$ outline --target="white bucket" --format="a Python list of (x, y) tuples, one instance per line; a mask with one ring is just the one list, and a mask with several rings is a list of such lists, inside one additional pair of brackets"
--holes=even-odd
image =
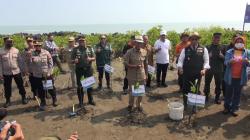
[(182, 120), (183, 118), (184, 105), (182, 103), (176, 102), (172, 102), (168, 104), (169, 108), (169, 117), (173, 120)]

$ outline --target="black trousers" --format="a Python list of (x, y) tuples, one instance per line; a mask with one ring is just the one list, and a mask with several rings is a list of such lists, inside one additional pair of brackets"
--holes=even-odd
[(180, 75), (178, 71), (178, 84), (181, 90), (183, 86), (183, 75), (181, 73)]
[(128, 90), (129, 86), (128, 85), (128, 79), (126, 78), (127, 76), (127, 70), (128, 72), (126, 65), (125, 68), (125, 76), (124, 81), (123, 90)]
[[(185, 108), (187, 105), (187, 94), (191, 92), (191, 87), (193, 83), (195, 86), (196, 87), (196, 91), (195, 92), (199, 94), (200, 94), (200, 89), (201, 77), (200, 73), (198, 74), (194, 74), (184, 73), (183, 76), (183, 85), (182, 89), (183, 93), (183, 100)], [(196, 80), (197, 80), (196, 86), (195, 84)]]
[(102, 81), (104, 74), (105, 73), (105, 77), (108, 88), (110, 85), (110, 74), (107, 72), (104, 72), (104, 67), (97, 67), (97, 70), (99, 74), (98, 77), (99, 83), (99, 87), (102, 87)]
[(33, 83), (35, 83), (34, 80), (33, 74), (30, 74), (29, 77), (29, 81), (31, 86), (31, 90), (33, 94), (33, 96), (37, 96), (37, 92), (35, 88), (33, 87), (37, 86)]
[(210, 85), (213, 78), (214, 76), (215, 82), (215, 100), (219, 100), (219, 96), (220, 98), (222, 84), (223, 72), (214, 72), (210, 70), (209, 69), (206, 73), (205, 77), (205, 81), (204, 92), (207, 97), (210, 93)]
[(14, 75), (3, 75), (4, 79), (4, 85), (5, 97), (8, 101), (9, 100), (12, 94), (12, 86), (11, 88), (12, 82), (13, 77), (14, 79), (16, 84), (19, 91), (19, 94), (23, 97), (25, 97), (26, 93), (23, 83), (23, 79), (22, 78), (21, 73)]
[(159, 83), (164, 84), (165, 84), (165, 83), (167, 72), (168, 67), (169, 63), (163, 64), (161, 64), (157, 63), (157, 70), (156, 79), (158, 84), (161, 84)]
[[(90, 67), (85, 67), (83, 68), (76, 68), (76, 72), (77, 88), (77, 92), (80, 105), (81, 104), (83, 104), (83, 100), (84, 96), (83, 88), (81, 83), (81, 79), (83, 75), (86, 78), (93, 76), (93, 69)], [(93, 89), (92, 88), (88, 88), (87, 90), (88, 100), (89, 102), (93, 102), (93, 100), (92, 93), (91, 95)]]
[(152, 77), (149, 73), (148, 76), (148, 78), (146, 82), (146, 86), (149, 87), (151, 86), (151, 81)]
[(46, 98), (46, 92), (48, 92), (51, 96), (53, 101), (56, 101), (56, 89), (54, 85), (54, 81), (52, 77), (48, 77), (47, 80), (52, 80), (53, 85), (53, 89), (46, 90), (43, 88), (43, 84), (42, 81), (46, 79), (45, 78), (33, 77), (34, 86), (34, 90), (37, 91), (38, 95), (39, 99), (40, 97), (41, 102), (41, 106), (42, 106), (46, 105), (46, 101), (45, 96)]

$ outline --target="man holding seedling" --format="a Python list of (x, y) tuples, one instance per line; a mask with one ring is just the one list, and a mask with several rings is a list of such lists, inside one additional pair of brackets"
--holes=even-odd
[[(76, 78), (77, 82), (77, 93), (79, 101), (79, 107), (81, 108), (83, 107), (83, 103), (84, 95), (83, 88), (81, 82), (81, 81), (83, 77), (86, 78), (93, 76), (93, 73), (92, 62), (95, 61), (95, 57), (94, 50), (91, 48), (87, 47), (86, 42), (85, 36), (81, 36), (78, 40), (79, 42), (79, 46), (74, 48), (72, 52), (72, 58), (71, 56), (72, 61), (75, 65)], [(95, 103), (92, 96), (92, 87), (91, 87), (87, 89), (88, 100), (88, 104), (93, 105), (95, 105)]]
[[(40, 108), (40, 110), (43, 111), (45, 110), (46, 102), (45, 97), (48, 91), (50, 94), (52, 98), (54, 108), (55, 107), (57, 106), (56, 101), (57, 103), (56, 90), (55, 92), (54, 81), (52, 76), (53, 66), (53, 62), (52, 57), (48, 51), (44, 49), (41, 48), (43, 44), (43, 43), (39, 41), (35, 41), (34, 44), (34, 48), (35, 48), (30, 57), (31, 62), (30, 65), (32, 71), (31, 73), (33, 76), (34, 88), (38, 93), (38, 97), (40, 98), (41, 102), (40, 104), (39, 102)], [(48, 84), (50, 79), (52, 82), (52, 84), (50, 88), (46, 86), (44, 86), (47, 82)]]
[[(135, 36), (134, 45), (135, 47), (129, 50), (128, 51), (125, 55), (124, 60), (125, 58), (124, 62), (127, 67), (128, 73), (127, 71), (127, 76), (129, 87), (130, 94), (129, 95), (129, 102), (128, 111), (131, 112), (133, 111), (134, 103), (134, 98), (135, 98), (132, 93), (132, 88), (133, 86), (135, 90), (138, 86), (142, 85), (143, 87), (147, 78), (147, 68), (148, 64), (147, 60), (147, 51), (144, 49), (143, 48), (144, 44), (142, 36)], [(141, 103), (142, 101), (142, 96), (138, 96), (137, 98), (136, 107), (137, 111), (142, 112), (143, 110)]]
[(97, 70), (99, 74), (98, 79), (99, 80), (98, 89), (101, 90), (102, 88), (102, 81), (104, 73), (105, 73), (106, 82), (108, 90), (109, 89), (111, 89), (110, 84), (110, 74), (108, 72), (104, 71), (104, 67), (106, 64), (110, 66), (111, 64), (111, 60), (112, 50), (111, 45), (107, 43), (107, 39), (105, 35), (101, 35), (100, 40), (100, 42), (95, 46), (96, 60)]
[(11, 99), (10, 101), (11, 96), (11, 92), (12, 92), (11, 88), (12, 79), (14, 78), (15, 81), (18, 89), (19, 89), (19, 94), (21, 95), (22, 99), (22, 104), (27, 104), (26, 93), (23, 83), (22, 74), (20, 73), (26, 73), (24, 62), (22, 58), (21, 59), (21, 55), (18, 50), (14, 46), (13, 48), (14, 43), (12, 39), (13, 38), (7, 37), (5, 38), (4, 39), (4, 43), (5, 47), (0, 50), (0, 79), (3, 79), (4, 81), (4, 90), (5, 94), (6, 102), (4, 106), (6, 108), (11, 105)]
[(183, 88), (182, 86), (183, 94), (183, 99), (185, 111), (187, 108), (187, 94), (191, 92), (191, 87), (194, 86), (195, 86), (196, 90), (196, 93), (199, 93), (200, 84), (201, 80), (201, 77), (205, 75), (206, 71), (206, 70), (210, 68), (209, 61), (209, 57), (207, 49), (200, 45), (199, 43), (200, 35), (196, 32), (195, 32), (191, 34), (189, 39), (191, 43), (189, 46), (182, 50), (180, 55), (179, 58), (177, 66), (180, 74), (183, 74)]

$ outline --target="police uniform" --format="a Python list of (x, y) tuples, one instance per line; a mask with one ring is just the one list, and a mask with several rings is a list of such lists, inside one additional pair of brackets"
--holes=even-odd
[[(45, 96), (47, 90), (50, 94), (52, 98), (53, 104), (53, 106), (57, 106), (56, 101), (57, 103), (56, 93), (54, 85), (54, 81), (52, 76), (53, 64), (53, 60), (50, 54), (47, 50), (41, 48), (41, 50), (39, 51), (35, 49), (32, 53), (30, 65), (34, 79), (35, 90), (37, 90), (38, 94), (39, 99), (40, 97), (41, 103), (40, 108), (41, 110), (45, 110), (46, 103)], [(53, 84), (53, 89), (51, 89), (45, 90), (43, 86), (43, 81), (47, 81), (45, 80), (52, 80)], [(42, 44), (41, 42), (37, 42), (33, 45), (36, 47), (42, 46)]]
[[(111, 65), (111, 61), (112, 49), (110, 44), (107, 44), (104, 46), (100, 43), (95, 46), (96, 61), (97, 69), (97, 70), (99, 74), (98, 78), (99, 82), (99, 89), (103, 88), (102, 87), (102, 80), (104, 73), (104, 68), (105, 64), (110, 65)], [(108, 89), (109, 87), (110, 89), (110, 74), (107, 72), (105, 72), (105, 76)]]
[[(147, 77), (147, 68), (148, 64), (147, 59), (147, 52), (146, 50), (141, 48), (138, 51), (135, 47), (127, 51), (124, 57), (124, 64), (128, 66), (127, 68), (127, 74), (126, 78), (128, 79), (129, 89), (130, 94), (129, 95), (129, 103), (128, 110), (131, 111), (134, 105), (134, 96), (132, 96), (132, 85), (134, 85), (138, 82), (141, 85), (145, 85), (145, 81)], [(137, 108), (140, 109), (141, 107), (142, 96), (138, 96), (140, 97), (137, 97)], [(143, 43), (142, 37), (140, 36), (136, 36), (135, 39), (135, 41), (137, 41), (141, 43)], [(142, 67), (138, 68), (133, 68), (129, 67), (129, 65), (142, 65)]]
[[(75, 46), (73, 47), (67, 46), (69, 47), (66, 47), (65, 51), (66, 61), (70, 70), (72, 87), (75, 88), (76, 84), (75, 73), (75, 65), (72, 61), (71, 56), (72, 56), (72, 52)], [(75, 41), (76, 40), (72, 37), (70, 37), (68, 41), (71, 42)]]
[[(26, 96), (26, 92), (24, 87), (23, 85), (23, 81), (22, 77), (21, 72), (25, 73), (24, 60), (22, 59), (18, 49), (9, 45), (11, 43), (12, 45), (13, 41), (11, 38), (7, 38), (5, 41), (5, 47), (0, 50), (0, 76), (3, 77), (4, 81), (4, 89), (6, 101), (5, 107), (7, 107), (11, 105), (11, 101), (10, 101), (12, 89), (11, 88), (12, 79), (14, 78), (14, 79), (19, 90), (19, 93), (22, 97), (22, 102), (23, 104), (27, 104)], [(6, 46), (10, 46), (9, 48)]]
[[(71, 56), (72, 61), (78, 60), (77, 61), (79, 62), (75, 63), (75, 67), (77, 86), (77, 91), (79, 102), (79, 107), (83, 107), (83, 103), (84, 95), (83, 88), (81, 84), (81, 79), (84, 75), (84, 78), (87, 78), (93, 76), (93, 73), (92, 62), (88, 62), (87, 59), (88, 57), (92, 58), (95, 57), (94, 50), (91, 48), (84, 46), (80, 46), (80, 43), (79, 46), (74, 48), (72, 52), (72, 58)], [(95, 104), (93, 100), (92, 93), (92, 88), (88, 88), (87, 91), (88, 99), (88, 103), (92, 105), (96, 105)], [(84, 41), (85, 39), (86, 38), (83, 37), (79, 38), (79, 41)]]
[[(177, 66), (178, 68), (183, 70), (183, 85), (182, 89), (183, 93), (183, 100), (185, 108), (186, 110), (187, 104), (187, 95), (190, 91), (191, 93), (191, 88), (192, 84), (196, 86), (196, 93), (200, 93), (200, 85), (202, 74), (201, 76), (201, 71), (204, 69), (208, 69), (210, 68), (209, 63), (209, 59), (208, 52), (206, 48), (198, 44), (199, 45), (195, 46), (190, 45), (181, 51)], [(194, 34), (189, 37), (191, 37), (195, 36), (200, 38), (197, 32)]]
[[(31, 90), (33, 94), (33, 97), (37, 96), (37, 91), (35, 91), (34, 86), (35, 88), (34, 82), (34, 78), (32, 74), (32, 70), (30, 66), (32, 52), (34, 51), (34, 48), (30, 48), (29, 47), (25, 48), (25, 49), (23, 53), (23, 56), (25, 61), (25, 65), (28, 73), (29, 73), (29, 81), (31, 86)], [(29, 37), (25, 40), (28, 42), (29, 41), (33, 41), (33, 38)]]

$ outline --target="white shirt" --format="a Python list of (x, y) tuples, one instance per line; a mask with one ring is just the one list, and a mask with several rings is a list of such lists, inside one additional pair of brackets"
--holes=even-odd
[[(208, 51), (205, 47), (204, 49), (204, 56), (203, 54), (204, 63), (203, 68), (205, 69), (209, 69), (210, 68), (209, 61), (209, 56)], [(185, 49), (182, 49), (181, 53), (179, 57), (177, 67), (179, 68), (183, 68), (183, 65), (185, 57)]]
[(160, 48), (162, 49), (160, 50), (156, 53), (156, 63), (162, 64), (166, 64), (169, 63), (169, 51), (171, 48), (171, 44), (169, 40), (167, 39), (165, 39), (165, 42), (162, 42), (160, 39), (156, 41), (154, 45), (154, 47), (156, 50)]

